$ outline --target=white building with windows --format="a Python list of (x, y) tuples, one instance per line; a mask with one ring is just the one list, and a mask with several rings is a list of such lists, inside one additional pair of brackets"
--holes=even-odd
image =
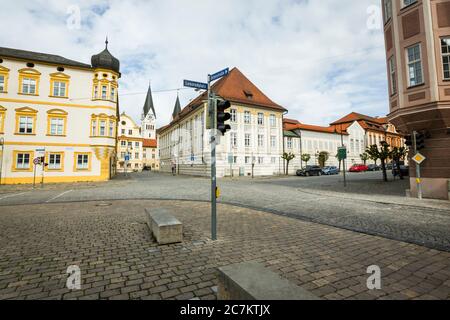
[(117, 148), (118, 160), (117, 167), (119, 172), (141, 171), (145, 168), (152, 170), (159, 170), (159, 158), (156, 134), (156, 114), (153, 102), (151, 87), (149, 87), (141, 118), (141, 125), (139, 125), (129, 116), (124, 113), (120, 115), (119, 127), (118, 150)]
[[(115, 174), (116, 138), (118, 105), (117, 100), (118, 81), (120, 77), (120, 62), (110, 54), (107, 48), (99, 54), (92, 57), (91, 65), (67, 59), (57, 55), (5, 48), (0, 48), (0, 138), (4, 139), (3, 153), (0, 155), (1, 183), (11, 184), (32, 183), (34, 174), (47, 183), (87, 181), (106, 181)], [(33, 160), (43, 155), (48, 166), (34, 165)]]
[[(230, 122), (231, 130), (221, 137), (216, 150), (217, 158), (217, 176), (247, 176), (253, 174), (257, 176), (278, 174), (282, 173), (283, 130), (282, 117), (287, 110), (272, 101), (236, 68), (235, 68), (230, 71), (229, 75), (216, 82), (212, 87), (212, 91), (220, 98), (231, 102), (231, 107), (228, 111), (233, 115)], [(178, 98), (175, 106), (171, 123), (157, 130), (160, 153), (161, 171), (170, 172), (174, 166), (179, 174), (210, 175), (210, 150), (209, 146), (210, 130), (206, 130), (207, 112), (206, 94), (203, 93), (182, 110)]]

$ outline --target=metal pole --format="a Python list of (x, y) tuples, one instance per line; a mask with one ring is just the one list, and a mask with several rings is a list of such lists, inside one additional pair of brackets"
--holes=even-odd
[(42, 175), (41, 186), (43, 189), (44, 185), (44, 179), (45, 163), (45, 157), (44, 160), (42, 163)]
[[(423, 196), (421, 180), (421, 175), (420, 164), (416, 163), (416, 179), (418, 195), (418, 199), (422, 200)], [(415, 131), (413, 131), (413, 137), (414, 149), (414, 153), (417, 154), (417, 136), (416, 138), (417, 132)]]
[[(343, 173), (344, 183), (344, 187), (348, 186), (347, 185), (346, 176), (346, 166), (345, 157), (342, 161), (343, 165)], [(343, 148), (344, 146), (343, 136), (342, 127), (342, 123), (341, 126), (341, 142)]]
[(212, 101), (211, 92), (211, 78), (209, 74), (207, 78), (208, 88), (208, 94), (207, 92), (208, 100), (208, 108), (211, 124), (211, 237), (213, 241), (217, 240), (217, 206), (216, 191), (217, 187), (216, 174), (216, 145), (215, 128), (216, 130), (215, 118), (214, 105)]
[(0, 163), (0, 185), (2, 185), (2, 172), (3, 166), (4, 150), (4, 138), (2, 138), (1, 137), (0, 142), (2, 149)]
[(35, 188), (36, 182), (36, 170), (37, 166), (38, 165), (34, 164), (34, 170), (33, 185), (33, 189)]

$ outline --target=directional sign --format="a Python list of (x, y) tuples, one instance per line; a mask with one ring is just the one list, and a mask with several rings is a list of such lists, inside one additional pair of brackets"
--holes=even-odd
[(37, 149), (36, 150), (36, 154), (38, 157), (42, 157), (45, 156), (45, 148), (39, 148)]
[(197, 89), (208, 90), (208, 84), (199, 82), (192, 81), (188, 80), (184, 80), (184, 86), (187, 87), (193, 88)]
[(426, 157), (419, 153), (418, 153), (411, 159), (413, 160), (419, 165), (424, 161), (426, 160)]
[(338, 148), (338, 158), (340, 161), (343, 160), (347, 159), (347, 149), (345, 147), (342, 147)]
[(229, 74), (229, 68), (227, 68), (225, 69), (220, 71), (210, 76), (210, 81), (214, 81), (225, 76)]

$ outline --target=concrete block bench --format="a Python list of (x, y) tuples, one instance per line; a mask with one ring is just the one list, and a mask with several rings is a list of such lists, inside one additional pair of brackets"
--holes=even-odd
[(183, 230), (182, 223), (173, 216), (165, 209), (159, 208), (156, 209), (146, 210), (147, 215), (148, 219), (147, 223), (149, 227), (152, 232), (155, 239), (161, 245), (167, 244), (178, 243), (183, 241)]
[(261, 264), (254, 262), (246, 262), (218, 268), (219, 274), (218, 300), (320, 300), (318, 297), (283, 278), (266, 268)]

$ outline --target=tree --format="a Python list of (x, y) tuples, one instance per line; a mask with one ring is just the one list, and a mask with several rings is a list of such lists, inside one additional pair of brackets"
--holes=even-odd
[(303, 154), (302, 153), (301, 160), (306, 163), (304, 164), (307, 165), (307, 164), (310, 160), (311, 159), (311, 155), (309, 154), (305, 154), (307, 153)]
[(383, 177), (384, 181), (388, 181), (386, 169), (386, 160), (390, 158), (391, 157), (391, 153), (389, 149), (390, 146), (384, 141), (382, 141), (379, 149), (377, 145), (372, 145), (367, 148), (366, 153), (369, 155), (370, 159), (374, 160), (376, 162), (377, 159), (380, 159), (383, 173)]
[(329, 158), (329, 153), (325, 151), (321, 151), (323, 152), (320, 152), (318, 157), (319, 163), (322, 168), (326, 166), (325, 165)]
[(368, 154), (367, 153), (367, 152), (362, 153), (364, 154), (360, 154), (360, 157), (364, 164), (365, 166), (366, 164), (366, 163), (370, 158)]
[(282, 157), (286, 162), (287, 163), (286, 168), (286, 175), (290, 174), (289, 173), (289, 162), (295, 158), (295, 155), (292, 153), (284, 153)]
[(400, 179), (404, 179), (402, 172), (400, 169), (400, 161), (404, 159), (407, 155), (407, 149), (404, 147), (394, 147), (391, 152), (391, 157), (398, 171)]

